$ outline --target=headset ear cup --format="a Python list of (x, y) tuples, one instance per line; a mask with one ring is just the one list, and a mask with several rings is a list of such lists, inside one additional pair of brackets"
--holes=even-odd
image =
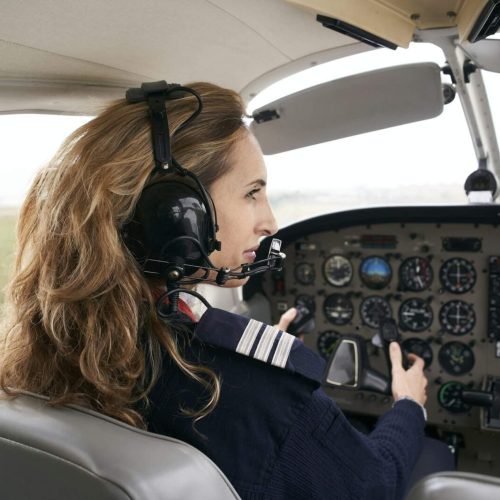
[(150, 274), (166, 276), (167, 269), (173, 265), (182, 267), (185, 277), (194, 274), (199, 266), (206, 266), (208, 262), (205, 256), (211, 252), (213, 227), (212, 212), (207, 203), (205, 194), (201, 193), (193, 179), (174, 173), (152, 183), (144, 189), (137, 204), (132, 222), (127, 225), (124, 231), (126, 244), (142, 268)]
[(141, 223), (134, 219), (125, 225), (122, 230), (122, 239), (136, 261), (143, 267), (148, 253), (146, 248), (144, 245), (144, 237), (142, 225)]

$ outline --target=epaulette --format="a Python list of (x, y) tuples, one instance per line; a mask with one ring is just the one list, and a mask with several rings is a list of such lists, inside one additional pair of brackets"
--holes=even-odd
[(325, 363), (323, 359), (304, 345), (302, 341), (276, 327), (216, 308), (209, 308), (201, 318), (195, 329), (195, 337), (207, 344), (233, 351), (238, 353), (303, 376), (320, 384), (324, 375)]

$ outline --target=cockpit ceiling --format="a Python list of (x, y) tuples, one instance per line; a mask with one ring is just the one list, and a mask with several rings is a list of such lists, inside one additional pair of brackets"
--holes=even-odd
[(0, 113), (39, 112), (91, 114), (111, 98), (123, 95), (123, 89), (143, 81), (163, 79), (181, 83), (204, 80), (241, 91), (247, 101), (265, 86), (310, 66), (370, 49), (367, 45), (324, 27), (315, 19), (318, 14), (334, 17), (372, 32), (401, 46), (407, 46), (416, 28), (424, 29), (458, 24), (461, 33), (467, 33), (488, 0), (167, 0), (85, 0), (52, 0), (46, 3), (32, 0), (0, 1)]
[[(18, 0), (14, 2), (1, 2), (0, 35), (0, 112), (8, 112), (7, 103), (11, 108), (24, 109), (26, 105), (13, 96), (8, 103), (3, 96), (13, 86), (21, 87), (27, 82), (79, 85), (123, 87), (133, 82), (162, 79), (183, 83), (206, 80), (238, 90), (265, 73), (310, 55), (344, 46), (361, 46), (355, 40), (323, 28), (315, 19), (315, 14), (281, 0), (143, 0), (90, 0), (82, 1), (54, 0), (45, 2)], [(49, 104), (39, 103), (42, 108)]]
[(310, 11), (342, 21), (382, 38), (402, 47), (408, 47), (416, 29), (422, 30), (457, 26), (461, 41), (467, 37), (479, 15), (489, 0), (358, 0), (285, 0), (291, 3), (304, 7)]

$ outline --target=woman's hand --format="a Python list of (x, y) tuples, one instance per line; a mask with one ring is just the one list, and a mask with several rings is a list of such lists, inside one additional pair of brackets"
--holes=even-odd
[(293, 320), (295, 317), (297, 313), (296, 307), (292, 307), (282, 314), (280, 318), (279, 323), (275, 326), (279, 328), (279, 329), (283, 331), (287, 331), (289, 325)]
[(391, 342), (389, 351), (392, 365), (392, 393), (395, 401), (405, 396), (407, 396), (424, 406), (427, 398), (426, 389), (428, 381), (423, 372), (424, 362), (421, 358), (413, 354), (409, 354), (408, 358), (412, 366), (407, 370), (403, 369), (401, 348), (397, 342)]

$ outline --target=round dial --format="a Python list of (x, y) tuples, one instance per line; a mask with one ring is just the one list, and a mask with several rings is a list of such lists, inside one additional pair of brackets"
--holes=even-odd
[(462, 413), (470, 411), (471, 407), (462, 400), (462, 393), (465, 387), (462, 383), (454, 381), (450, 381), (441, 386), (438, 393), (438, 401), (441, 407), (452, 413)]
[(332, 353), (334, 349), (337, 342), (341, 336), (340, 333), (333, 330), (329, 330), (324, 332), (318, 337), (317, 342), (317, 348), (320, 354), (323, 358), (328, 359)]
[(332, 255), (326, 259), (323, 265), (323, 270), (325, 278), (331, 285), (338, 287), (346, 286), (351, 281), (353, 274), (353, 270), (351, 262), (345, 257), (341, 255)]
[(402, 303), (399, 309), (399, 322), (402, 329), (416, 332), (420, 332), (430, 328), (433, 320), (433, 314), (431, 306), (426, 300), (419, 298), (411, 298)]
[(444, 304), (441, 309), (439, 314), (439, 318), (442, 328), (447, 332), (454, 335), (463, 335), (469, 332), (474, 328), (476, 319), (473, 305), (460, 300), (454, 300)]
[(444, 370), (451, 375), (462, 375), (468, 373), (474, 367), (475, 361), (474, 355), (472, 349), (463, 343), (457, 341), (453, 341), (443, 345), (439, 351), (438, 356), (439, 362)]
[(342, 294), (332, 294), (325, 299), (323, 307), (326, 318), (330, 323), (337, 325), (344, 325), (350, 322), (353, 316), (354, 310), (351, 300)]
[(433, 273), (432, 268), (428, 259), (422, 257), (414, 256), (415, 257), (410, 257), (404, 260), (399, 269), (399, 275), (402, 290), (418, 292), (428, 288), (431, 284), (433, 279)]
[(315, 272), (313, 264), (303, 262), (298, 264), (295, 268), (294, 272), (295, 278), (300, 284), (306, 285), (313, 284), (315, 279)]
[(392, 276), (392, 269), (388, 261), (381, 257), (375, 256), (371, 256), (364, 259), (361, 264), (359, 270), (361, 279), (368, 288), (375, 289), (381, 289), (387, 286), (391, 280)]
[(368, 326), (372, 328), (379, 328), (383, 320), (392, 317), (392, 311), (390, 305), (386, 299), (376, 296), (370, 296), (363, 300), (360, 306), (360, 313), (362, 321)]
[(303, 294), (296, 296), (295, 302), (295, 306), (304, 306), (308, 308), (311, 312), (315, 312), (316, 310), (316, 306), (315, 297), (311, 295)]
[(472, 263), (462, 258), (453, 258), (445, 261), (440, 270), (440, 278), (443, 288), (452, 293), (460, 294), (467, 292), (472, 289), (476, 281), (476, 271)]
[(410, 338), (402, 341), (402, 347), (406, 352), (415, 354), (423, 359), (425, 364), (425, 368), (427, 368), (431, 365), (433, 358), (433, 353), (431, 348), (429, 344), (425, 341), (421, 339), (417, 338)]

